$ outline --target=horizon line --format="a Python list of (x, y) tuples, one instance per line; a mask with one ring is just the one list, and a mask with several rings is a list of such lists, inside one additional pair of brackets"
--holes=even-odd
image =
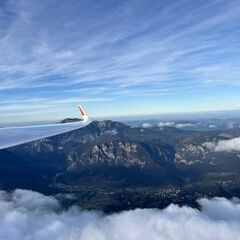
[[(109, 116), (96, 117), (92, 117), (92, 120), (99, 121), (109, 120), (120, 121), (128, 121), (149, 120), (154, 120), (151, 118), (162, 118), (162, 120), (172, 120), (178, 118), (178, 120), (186, 120), (190, 118), (193, 119), (201, 119), (222, 118), (236, 118), (240, 117), (240, 113), (240, 109), (234, 109), (230, 110), (210, 110), (200, 111), (178, 112), (169, 112), (150, 114), (140, 114)], [(32, 124), (53, 123), (53, 124), (68, 118), (79, 118), (75, 116), (70, 117), (70, 116), (67, 117), (59, 119), (54, 119), (29, 121), (15, 122), (0, 122), (0, 127), (17, 125), (20, 124), (24, 124), (23, 125), (31, 123)], [(235, 116), (230, 115), (237, 112), (239, 115)], [(205, 114), (212, 114), (209, 116), (201, 116)], [(185, 115), (185, 119), (184, 119), (182, 115)], [(218, 115), (216, 116), (213, 115)]]

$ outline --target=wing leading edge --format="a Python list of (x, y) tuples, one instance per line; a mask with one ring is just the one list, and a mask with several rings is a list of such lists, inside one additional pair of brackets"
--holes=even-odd
[(84, 127), (88, 125), (91, 121), (84, 110), (81, 106), (78, 106), (83, 120), (78, 122), (68, 123), (56, 124), (42, 125), (32, 126), (16, 127), (12, 127), (0, 128), (0, 150), (6, 148), (15, 146), (33, 141), (53, 136), (64, 133)]

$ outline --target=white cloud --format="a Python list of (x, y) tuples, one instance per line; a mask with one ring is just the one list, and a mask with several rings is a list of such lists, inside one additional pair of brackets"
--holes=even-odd
[(158, 125), (158, 127), (174, 127), (175, 125), (175, 123), (173, 122), (159, 122)]
[(211, 218), (219, 221), (232, 220), (240, 221), (240, 202), (238, 198), (234, 198), (230, 201), (224, 198), (214, 198), (213, 200), (209, 200), (209, 199), (204, 198), (197, 201), (199, 202), (199, 203), (202, 207), (202, 213)]
[(75, 207), (68, 210), (61, 210), (57, 200), (52, 197), (48, 197), (38, 193), (24, 190), (17, 190), (12, 193), (0, 192), (0, 239), (23, 240), (27, 240), (31, 239), (35, 240), (50, 239), (63, 240), (67, 239), (76, 240), (136, 240), (146, 240), (150, 239), (155, 240), (215, 240), (235, 240), (239, 239), (240, 233), (240, 204), (237, 198), (230, 200), (223, 198), (214, 198), (210, 200), (205, 198), (199, 200), (202, 211), (188, 207), (180, 207), (173, 204), (163, 210), (153, 209), (140, 209), (109, 215), (105, 215), (99, 212), (89, 211), (81, 211)]
[(236, 137), (238, 138), (234, 138), (226, 140), (221, 140), (217, 142), (206, 142), (201, 145), (208, 148), (211, 150), (218, 152), (223, 152), (223, 151), (227, 152), (240, 151), (240, 137)]
[[(210, 86), (233, 85), (239, 87), (239, 26), (239, 8), (237, 0), (227, 1), (205, 1), (204, 3), (188, 1), (159, 2), (153, 5), (148, 0), (141, 1), (137, 4), (133, 1), (99, 4), (94, 4), (90, 1), (64, 1), (60, 4), (55, 0), (50, 1), (44, 0), (36, 1), (14, 0), (4, 3), (0, 10), (1, 21), (0, 26), (1, 37), (0, 42), (0, 92), (6, 94), (6, 99), (15, 99), (17, 94), (30, 99), (34, 97), (44, 98), (50, 94), (63, 100), (67, 98), (80, 96), (87, 99), (92, 96), (107, 105), (106, 100), (113, 97), (117, 100), (124, 97), (158, 97), (159, 101), (163, 102), (161, 96), (166, 95), (172, 97), (176, 95), (201, 91)], [(182, 100), (177, 103), (167, 103), (166, 111), (181, 111), (183, 106), (191, 111), (200, 110), (207, 110), (212, 104), (203, 104), (187, 102)], [(210, 109), (233, 109), (233, 102), (225, 105), (220, 101)], [(93, 88), (92, 90), (79, 93), (83, 88)], [(230, 61), (225, 56), (231, 57), (231, 64), (226, 64)], [(147, 5), (148, 13), (143, 15)], [(93, 8), (95, 13), (89, 15)], [(221, 34), (228, 33), (230, 29), (232, 34)], [(190, 10), (186, 11), (187, 4)]]
[(79, 98), (74, 98), (57, 99), (51, 98), (33, 98), (32, 100), (28, 99), (18, 99), (6, 101), (6, 100), (1, 101), (1, 98), (0, 101), (0, 111), (4, 113), (0, 115), (3, 117), (4, 115), (9, 116), (22, 115), (26, 114), (30, 114), (34, 112), (37, 113), (42, 113), (42, 111), (46, 111), (50, 109), (52, 110), (50, 111), (56, 111), (56, 109), (61, 110), (59, 107), (64, 105), (64, 106), (68, 105), (72, 107), (72, 106), (76, 106), (81, 103), (98, 102), (102, 102), (111, 101), (114, 99), (105, 97), (100, 98)]
[(143, 123), (142, 126), (144, 128), (148, 128), (152, 127), (152, 124), (148, 123)]
[(186, 123), (181, 123), (174, 125), (178, 128), (192, 127), (196, 126), (194, 125), (196, 124)]
[(194, 127), (195, 125), (196, 124), (187, 123), (183, 123), (167, 122), (159, 122), (158, 125), (158, 127), (172, 127), (181, 128), (190, 127)]
[(218, 142), (215, 148), (215, 151), (224, 151), (229, 152), (236, 151), (240, 151), (240, 137), (236, 138), (235, 138), (227, 140), (223, 140)]
[[(149, 9), (152, 13), (150, 18), (142, 14), (146, 3), (142, 2), (137, 5), (132, 2), (116, 5), (113, 11), (110, 4), (104, 5), (104, 12), (100, 5), (95, 6), (98, 18), (94, 14), (85, 16), (85, 11), (89, 11), (92, 7), (91, 2), (86, 5), (80, 2), (71, 4), (63, 2), (60, 7), (57, 1), (53, 1), (49, 7), (49, 2), (45, 0), (30, 3), (25, 0), (20, 1), (16, 0), (5, 4), (6, 9), (2, 8), (3, 23), (0, 27), (3, 36), (1, 42), (0, 71), (3, 77), (0, 89), (72, 85), (78, 82), (98, 82), (100, 78), (109, 79), (103, 85), (113, 85), (113, 90), (127, 84), (140, 85), (164, 83), (161, 87), (148, 90), (159, 93), (167, 85), (171, 91), (174, 85), (181, 89), (198, 88), (201, 83), (205, 84), (231, 81), (235, 85), (239, 84), (239, 62), (238, 58), (232, 58), (231, 67), (221, 61), (216, 62), (216, 58), (232, 51), (238, 54), (238, 32), (232, 29), (231, 36), (221, 39), (225, 44), (219, 41), (219, 25), (222, 30), (228, 30), (230, 24), (238, 26), (238, 21), (239, 8), (236, 1), (229, 3), (221, 4), (217, 1), (196, 5), (188, 12), (184, 11), (184, 3), (159, 4)], [(64, 81), (55, 79), (53, 81), (46, 79), (38, 80), (42, 77), (50, 77), (56, 75), (65, 77)], [(208, 58), (214, 57), (214, 64), (209, 64)], [(186, 75), (184, 80), (178, 79), (180, 73)], [(120, 44), (117, 48), (113, 45), (124, 41), (129, 44)], [(194, 76), (196, 86), (191, 83)], [(53, 10), (55, 6), (59, 6), (57, 10)], [(145, 89), (138, 90), (139, 94)], [(160, 27), (154, 29), (156, 24)]]

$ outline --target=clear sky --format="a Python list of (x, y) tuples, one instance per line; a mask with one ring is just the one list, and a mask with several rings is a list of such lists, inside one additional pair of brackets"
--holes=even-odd
[(240, 109), (240, 0), (234, 0), (100, 0), (37, 0), (33, 1), (25, 0), (0, 0), (0, 123), (58, 119), (77, 116), (76, 104), (81, 103), (93, 117), (132, 115), (219, 110)]

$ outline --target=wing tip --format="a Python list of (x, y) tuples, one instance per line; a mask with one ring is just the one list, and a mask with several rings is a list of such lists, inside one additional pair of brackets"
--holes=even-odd
[(79, 110), (81, 115), (83, 118), (83, 122), (87, 122), (89, 119), (89, 118), (84, 109), (81, 105), (78, 105)]

